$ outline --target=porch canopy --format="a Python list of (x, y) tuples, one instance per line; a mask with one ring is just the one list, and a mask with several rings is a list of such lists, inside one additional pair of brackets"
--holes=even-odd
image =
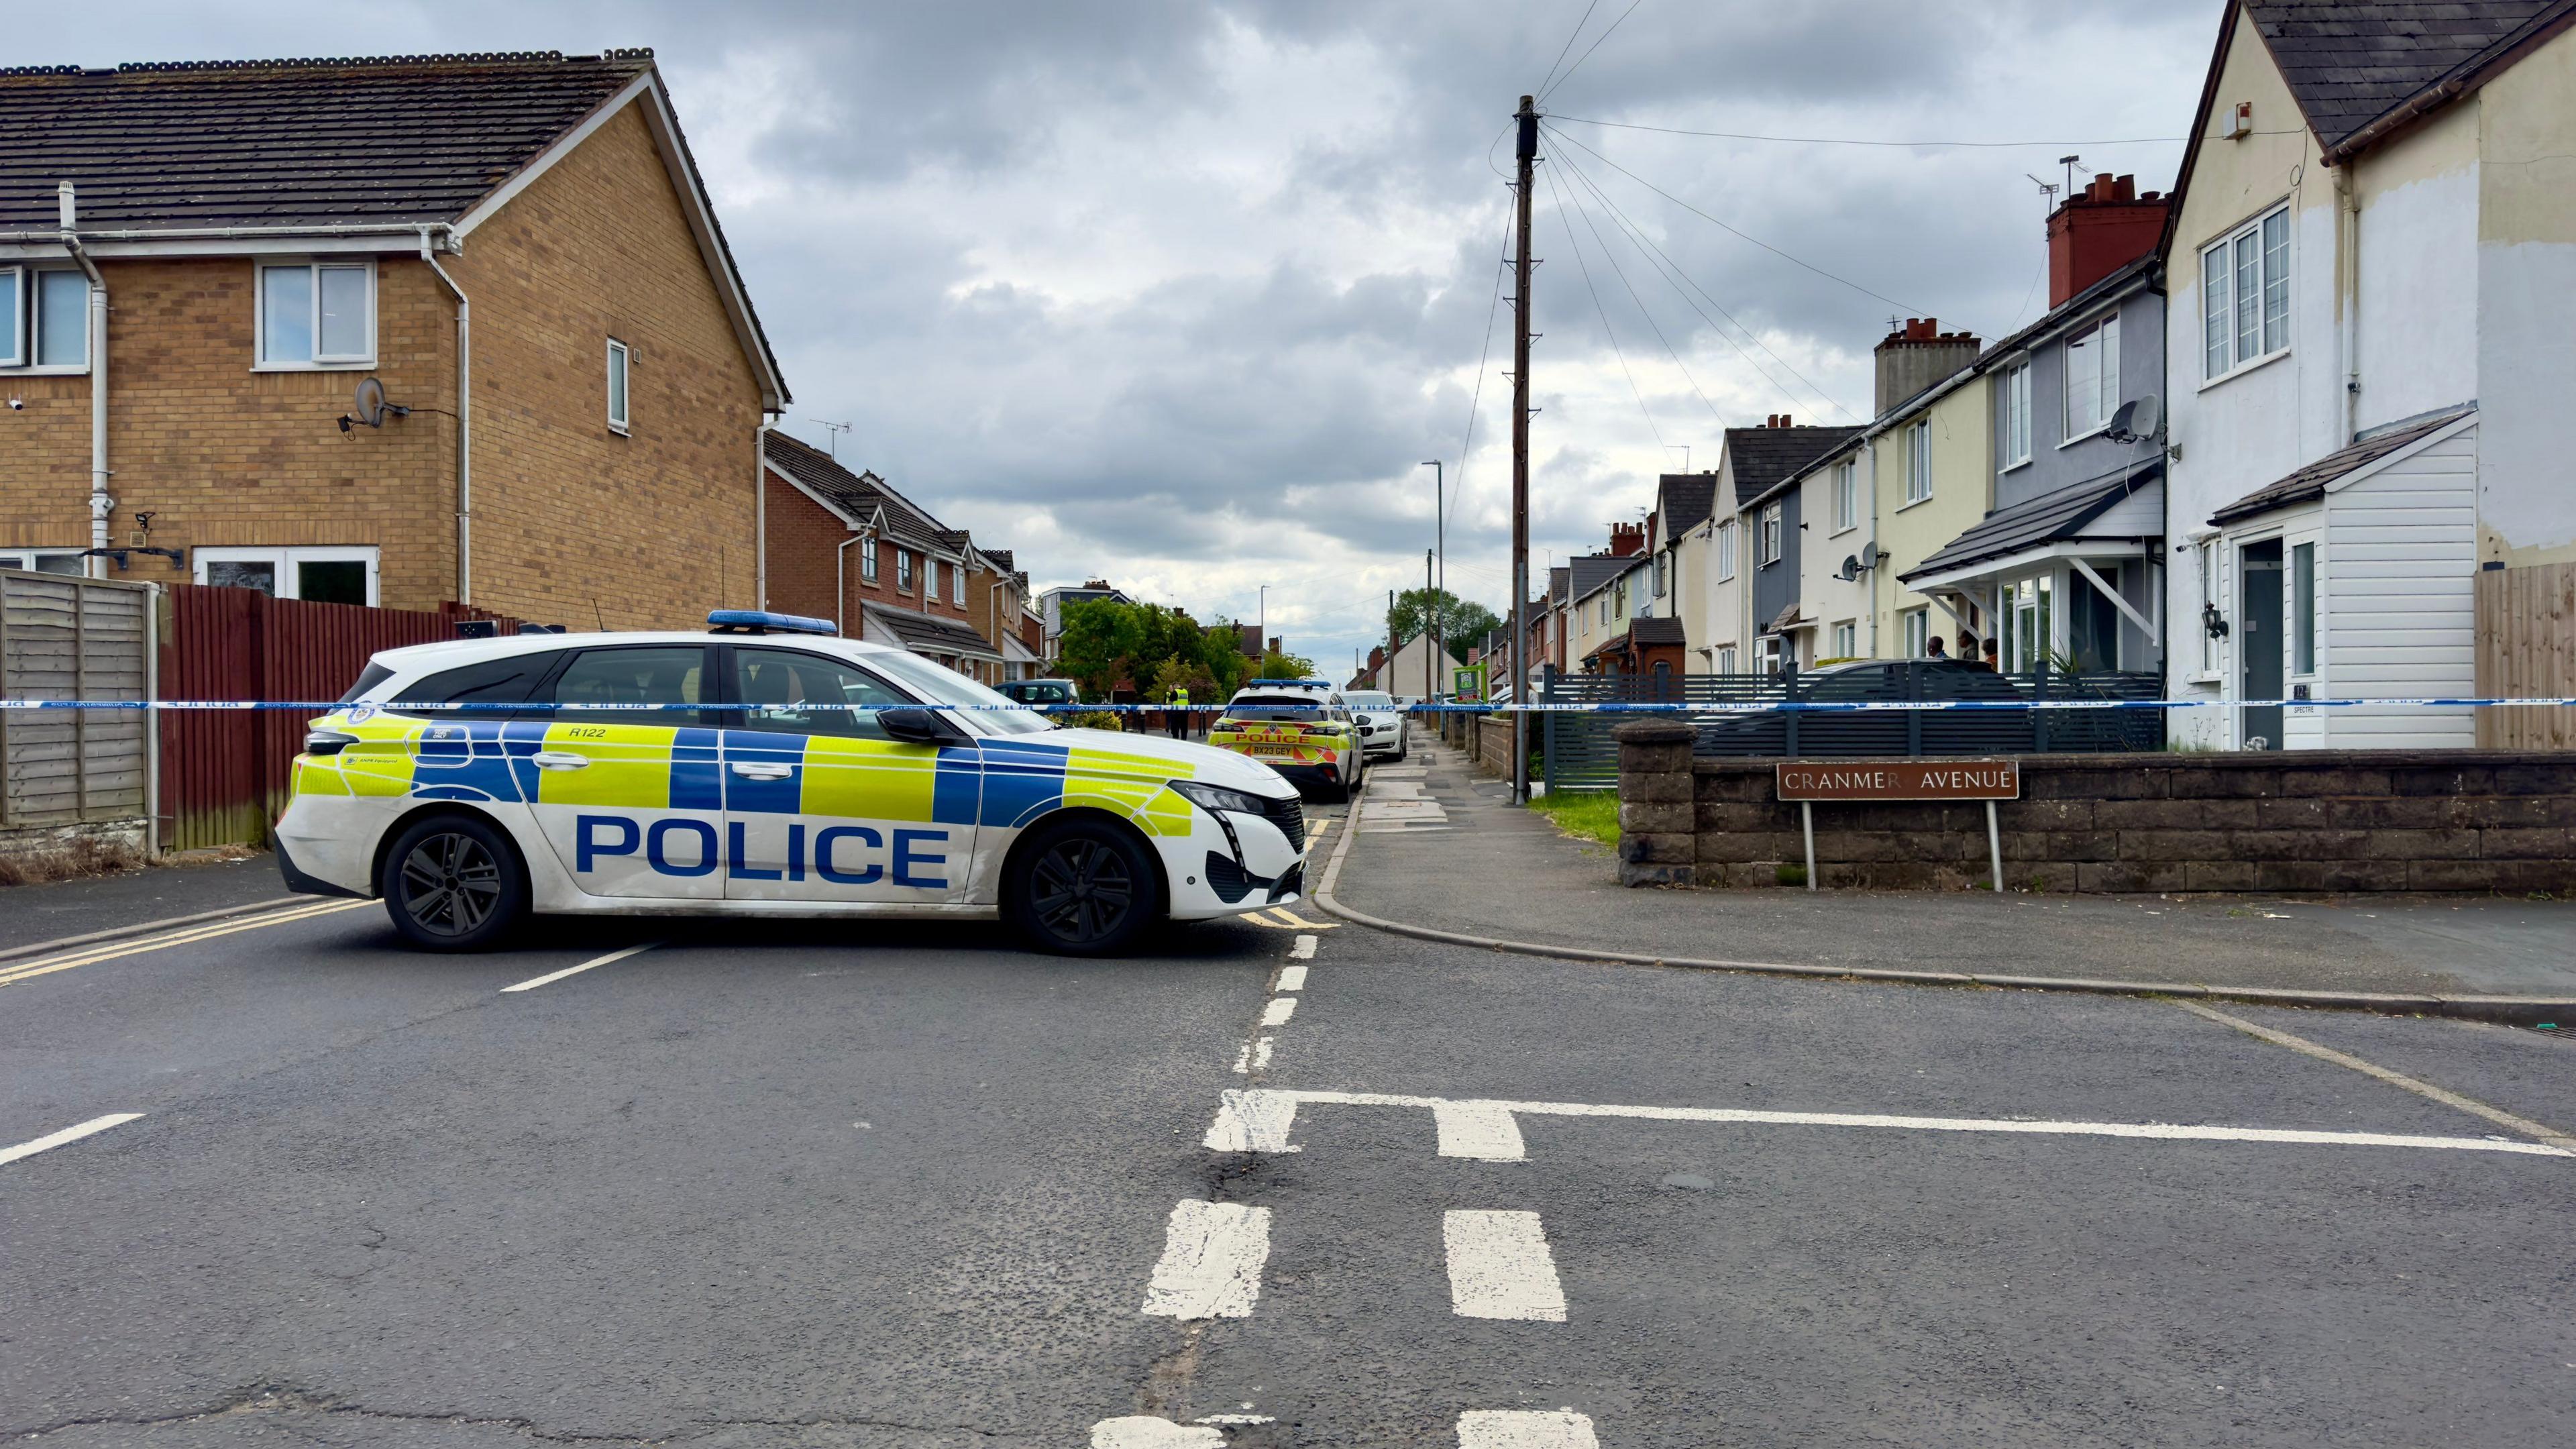
[(959, 621), (874, 603), (862, 605), (866, 639), (870, 642), (892, 644), (951, 668), (962, 662), (979, 662), (999, 666), (1003, 657), (973, 627)]
[(1913, 591), (1936, 599), (1944, 593), (1981, 602), (1991, 620), (2005, 587), (2018, 580), (2061, 569), (2079, 577), (2143, 634), (2151, 647), (2162, 648), (2152, 610), (2141, 610), (2096, 567), (2134, 559), (2142, 566), (2159, 565), (2164, 513), (2164, 478), (2161, 462), (2058, 489), (1996, 510), (1898, 578)]

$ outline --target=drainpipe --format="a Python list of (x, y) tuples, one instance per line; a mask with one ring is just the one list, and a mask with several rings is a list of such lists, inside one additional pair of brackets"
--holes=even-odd
[(851, 545), (869, 540), (873, 536), (865, 532), (861, 532), (840, 544), (836, 550), (836, 627), (842, 637), (851, 637), (847, 628), (846, 551)]
[(456, 509), (457, 531), (457, 602), (463, 606), (472, 604), (471, 537), (472, 499), (471, 466), (471, 373), (470, 304), (465, 294), (436, 258), (431, 241), (431, 228), (422, 227), (419, 231), (422, 258), (456, 299), (457, 378), (456, 383), (457, 454)]
[(2357, 432), (2358, 403), (2361, 386), (2359, 345), (2359, 203), (2351, 159), (2334, 169), (2340, 239), (2339, 256), (2342, 314), (2338, 339), (2345, 371), (2342, 406), (2342, 429), (2333, 446), (2338, 449), (2349, 444)]
[[(767, 472), (766, 443), (780, 414), (765, 409), (762, 421), (756, 429), (755, 440), (757, 458), (755, 500), (755, 591), (758, 609), (765, 611), (770, 607), (767, 588), (766, 513)], [(836, 614), (846, 606), (842, 597), (836, 594)], [(836, 558), (836, 578), (839, 563)]]
[[(90, 548), (101, 551), (110, 545), (110, 517), (114, 505), (109, 493), (108, 441), (108, 300), (103, 276), (78, 237), (75, 184), (66, 179), (58, 184), (59, 240), (82, 269), (89, 283), (88, 342), (91, 406)], [(87, 561), (87, 576), (104, 579), (107, 559), (95, 553)]]

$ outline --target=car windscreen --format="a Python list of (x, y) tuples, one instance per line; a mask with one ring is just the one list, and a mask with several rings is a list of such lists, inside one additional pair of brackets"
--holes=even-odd
[(879, 670), (919, 698), (959, 709), (985, 734), (1008, 735), (1044, 732), (1056, 728), (1050, 719), (970, 679), (911, 653), (889, 651), (867, 655), (866, 666)]
[(1227, 706), (1225, 714), (1229, 719), (1263, 722), (1293, 721), (1304, 722), (1321, 722), (1330, 719), (1329, 707), (1322, 699), (1290, 696), (1240, 698)]
[(1391, 696), (1381, 693), (1345, 694), (1345, 702), (1352, 710), (1369, 711), (1393, 711), (1396, 706)]

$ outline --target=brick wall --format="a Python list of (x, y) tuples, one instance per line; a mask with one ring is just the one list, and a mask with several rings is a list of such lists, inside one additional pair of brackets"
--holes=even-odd
[[(474, 302), (475, 604), (533, 619), (633, 628), (696, 626), (709, 608), (754, 604), (759, 386), (640, 113), (630, 105), (475, 231), (448, 267)], [(607, 427), (605, 347), (612, 335), (636, 349), (630, 378), (631, 435), (620, 437)]]
[[(2007, 887), (2089, 892), (2576, 891), (2576, 758), (2564, 753), (2325, 751), (2198, 755), (2022, 757), (2023, 799), (1997, 804)], [(1620, 728), (1621, 877), (1628, 884), (1776, 885), (1782, 866), (1804, 862), (1798, 806), (1777, 801), (1773, 760), (1693, 760), (1689, 727), (1650, 722)], [(1819, 885), (1957, 890), (1984, 884), (1990, 878), (1982, 803), (1817, 804), (1814, 810)]]
[[(847, 524), (771, 470), (765, 473), (769, 550), (768, 608), (779, 611), (843, 621), (845, 633), (855, 637), (860, 633), (854, 607), (845, 621), (841, 602), (835, 598), (837, 547), (851, 536)], [(855, 598), (861, 546), (850, 546), (846, 564)]]

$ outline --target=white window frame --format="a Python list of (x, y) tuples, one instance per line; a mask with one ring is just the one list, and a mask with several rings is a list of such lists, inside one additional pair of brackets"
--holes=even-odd
[(2024, 362), (2008, 370), (2005, 377), (2004, 428), (2005, 471), (2010, 471), (2032, 462), (2033, 452), (2032, 364)]
[(1714, 529), (1716, 552), (1716, 579), (1721, 582), (1733, 579), (1736, 573), (1737, 528), (1734, 520), (1730, 518)]
[(909, 551), (899, 548), (895, 550), (897, 580), (896, 584), (898, 592), (909, 594), (914, 592), (914, 571), (912, 557)]
[(1780, 562), (1784, 552), (1784, 511), (1782, 503), (1776, 501), (1764, 506), (1760, 514), (1759, 567), (1769, 567)]
[[(81, 558), (84, 550), (76, 548), (14, 548), (0, 550), (0, 568), (6, 568), (49, 573), (59, 576), (76, 576), (85, 572)], [(40, 561), (47, 559), (70, 559), (76, 566), (67, 574), (38, 568)]]
[[(2203, 369), (2202, 387), (2213, 386), (2290, 353), (2294, 314), (2291, 286), (2296, 273), (2295, 230), (2290, 224), (2288, 205), (2282, 201), (2199, 248), (2202, 300), (2198, 337)], [(2258, 290), (2254, 318), (2257, 343), (2252, 354), (2244, 351), (2244, 299), (2238, 293), (2237, 282), (2245, 257), (2240, 250), (2250, 241)], [(2212, 370), (2216, 352), (2210, 330), (2212, 323), (2224, 321), (2225, 366)], [(2278, 245), (2272, 245), (2266, 231), (2276, 220), (2279, 224)], [(2277, 296), (2280, 314), (2274, 318), (2272, 303)]]
[[(620, 436), (630, 436), (633, 395), (633, 350), (630, 345), (615, 337), (607, 337), (605, 350), (607, 425), (610, 431)], [(623, 412), (618, 408), (622, 400)]]
[(966, 602), (966, 571), (963, 562), (952, 561), (949, 566), (950, 588), (950, 600), (953, 606), (963, 610)]
[(1900, 614), (1903, 655), (1907, 658), (1925, 657), (1930, 637), (1930, 609), (1926, 607), (1904, 611)]
[(1930, 501), (1933, 496), (1933, 484), (1929, 422), (1928, 417), (1906, 425), (1907, 455), (1906, 499), (1900, 508), (1909, 508)]
[(1858, 523), (1856, 461), (1847, 459), (1835, 465), (1832, 476), (1834, 530), (1837, 534), (1855, 529)]
[(380, 548), (373, 546), (321, 546), (271, 547), (200, 546), (190, 550), (193, 581), (206, 584), (210, 564), (221, 562), (269, 563), (275, 568), (278, 590), (274, 597), (298, 599), (296, 565), (313, 562), (363, 562), (365, 566), (365, 605), (379, 605)]
[(861, 550), (861, 578), (863, 583), (872, 584), (877, 583), (881, 571), (879, 559), (879, 540), (874, 534), (863, 534), (863, 541), (859, 546)]
[[(2311, 682), (2323, 671), (2324, 608), (2320, 593), (2324, 581), (2321, 560), (2321, 540), (2313, 536), (2289, 541), (2284, 556), (2285, 633), (2289, 646), (2286, 677)], [(2306, 566), (2303, 574), (2301, 567), (2303, 555)]]
[(37, 363), (41, 348), (39, 277), (63, 273), (79, 278), (84, 294), (88, 289), (87, 279), (76, 267), (44, 265), (30, 261), (0, 267), (0, 276), (17, 301), (17, 314), (14, 328), (0, 329), (0, 369), (15, 375), (83, 375), (89, 371), (91, 347), (91, 322), (88, 299), (84, 296), (80, 334), (80, 360), (75, 363)]
[[(252, 280), (254, 372), (305, 372), (372, 369), (377, 364), (379, 303), (377, 266), (374, 260), (319, 256), (299, 258), (264, 258), (254, 263)], [(308, 271), (308, 297), (315, 356), (307, 360), (271, 359), (266, 354), (266, 273), (279, 268), (302, 268)], [(365, 277), (365, 345), (362, 353), (325, 355), (321, 351), (321, 280), (324, 269), (362, 270)]]
[[(2119, 347), (2120, 343), (2119, 313), (2114, 312), (2066, 334), (2061, 346), (2062, 440), (2060, 448), (2071, 446), (2107, 429), (2120, 401)], [(2099, 368), (2091, 383), (2101, 415), (2079, 421), (2076, 413), (2077, 381), (2072, 363), (2075, 347), (2089, 336), (2098, 350)]]
[(1832, 653), (1839, 658), (1857, 658), (1857, 623), (1853, 619), (1832, 624)]
[(1713, 672), (1720, 674), (1731, 675), (1738, 671), (1738, 648), (1732, 644), (1715, 646), (1713, 652)]
[(1763, 677), (1776, 677), (1782, 672), (1785, 640), (1780, 635), (1764, 635), (1758, 641), (1757, 665)]

